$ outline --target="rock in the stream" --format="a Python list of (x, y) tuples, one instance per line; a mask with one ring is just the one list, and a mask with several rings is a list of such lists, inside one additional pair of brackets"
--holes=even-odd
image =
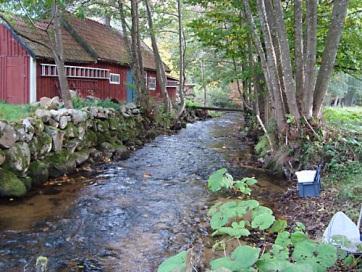
[(86, 150), (85, 151), (81, 151), (74, 153), (75, 159), (77, 166), (79, 166), (86, 162), (89, 158), (90, 156), (90, 152)]
[(29, 168), (28, 175), (31, 177), (33, 186), (34, 185), (39, 185), (47, 181), (49, 177), (48, 165), (45, 163), (41, 161), (36, 161), (31, 163)]
[(17, 143), (12, 147), (10, 149), (6, 150), (6, 166), (10, 169), (18, 173), (24, 173), (28, 168), (30, 164), (31, 154), (30, 155), (30, 150), (28, 144), (23, 142), (18, 142), (20, 143)]
[(26, 194), (26, 187), (22, 181), (14, 174), (8, 170), (0, 169), (0, 197), (20, 197)]
[(0, 121), (0, 147), (5, 148), (9, 148), (13, 146), (15, 144), (16, 140), (16, 132), (14, 128), (8, 124)]
[(120, 160), (125, 160), (125, 159), (129, 158), (130, 154), (130, 150), (126, 147), (124, 146), (121, 146), (117, 147), (113, 154), (113, 159)]

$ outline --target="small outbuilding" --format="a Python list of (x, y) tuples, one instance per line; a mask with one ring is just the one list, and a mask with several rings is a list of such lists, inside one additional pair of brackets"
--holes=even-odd
[[(66, 72), (70, 89), (77, 91), (82, 97), (93, 96), (103, 99), (115, 99), (121, 102), (134, 102), (136, 98), (135, 88), (129, 63), (130, 59), (126, 46), (124, 38), (120, 32), (109, 26), (90, 19), (80, 19), (66, 13), (62, 25), (62, 32)], [(30, 25), (20, 17), (16, 17), (0, 24), (0, 100), (16, 104), (24, 104), (38, 101), (42, 97), (52, 97), (61, 95), (57, 75), (57, 71), (51, 50), (45, 45), (50, 43), (45, 32)], [(161, 96), (160, 88), (156, 78), (156, 66), (152, 50), (147, 45), (143, 44), (142, 49), (142, 54), (146, 78), (147, 87), (151, 96), (158, 100)], [(168, 77), (167, 84), (167, 89), (170, 97), (175, 100), (178, 83), (173, 77)], [(38, 22), (39, 26), (47, 26), (46, 22)]]

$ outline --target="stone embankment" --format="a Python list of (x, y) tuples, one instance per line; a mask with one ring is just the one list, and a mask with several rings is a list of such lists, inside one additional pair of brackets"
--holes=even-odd
[(58, 104), (53, 101), (44, 99), (33, 116), (18, 122), (10, 123), (0, 120), (0, 197), (19, 197), (25, 195), (32, 187), (42, 184), (50, 178), (55, 178), (71, 172), (86, 161), (108, 159), (121, 159), (127, 157), (129, 153), (127, 146), (133, 146), (142, 145), (145, 138), (157, 135), (152, 129), (152, 123), (141, 115), (140, 110), (133, 104), (122, 106), (120, 112), (111, 108), (91, 107), (83, 108), (82, 110), (57, 108)]

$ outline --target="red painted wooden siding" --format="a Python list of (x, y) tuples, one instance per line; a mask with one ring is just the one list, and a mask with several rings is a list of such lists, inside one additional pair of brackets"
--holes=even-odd
[[(150, 90), (149, 92), (150, 96), (155, 98), (156, 100), (160, 100), (162, 99), (161, 94), (161, 90), (158, 80), (156, 83), (156, 90)], [(174, 101), (175, 101), (176, 97), (176, 87), (167, 88), (168, 93), (170, 98)], [(152, 77), (156, 78), (156, 71), (147, 71), (147, 78)]]
[(0, 100), (16, 104), (24, 104), (29, 102), (29, 57), (26, 51), (7, 28), (3, 25), (0, 25)]
[[(110, 69), (110, 72), (120, 74), (121, 79), (119, 84), (110, 84), (108, 79), (95, 79), (77, 78), (73, 78), (69, 77), (68, 80), (70, 89), (75, 90), (83, 97), (91, 95), (103, 99), (116, 99), (123, 102), (126, 98), (126, 79), (127, 67), (123, 67), (118, 65), (98, 63), (98, 64), (90, 63), (92, 64), (78, 64), (68, 63), (65, 65), (72, 65), (77, 66), (101, 68), (106, 69)], [(38, 61), (37, 66), (37, 100), (44, 96), (49, 97), (59, 96), (60, 92), (58, 78), (56, 77), (47, 77), (41, 76), (41, 63), (46, 63), (42, 61)]]

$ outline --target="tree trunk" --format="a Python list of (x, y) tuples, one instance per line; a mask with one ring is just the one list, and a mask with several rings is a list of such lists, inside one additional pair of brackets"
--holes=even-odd
[(166, 86), (167, 82), (167, 79), (164, 65), (161, 59), (155, 35), (155, 33), (150, 5), (148, 0), (144, 0), (144, 1), (146, 7), (147, 17), (150, 35), (151, 39), (152, 47), (156, 65), (156, 74), (157, 80), (159, 84), (164, 102), (165, 109), (166, 113), (171, 111), (171, 103), (167, 90)]
[(313, 96), (315, 85), (316, 62), (317, 34), (317, 0), (306, 0), (306, 7), (307, 11), (306, 16), (306, 46), (305, 53), (306, 51), (305, 60), (305, 85), (303, 99), (303, 113), (308, 120), (312, 116), (313, 102)]
[(138, 0), (131, 0), (131, 16), (132, 20), (131, 31), (131, 52), (133, 60), (134, 66), (133, 72), (136, 85), (137, 93), (137, 99), (138, 103), (146, 112), (149, 111), (149, 106), (148, 93), (147, 88), (145, 82), (145, 76), (142, 59), (142, 55), (141, 48), (142, 46), (140, 41), (139, 24), (139, 15)]
[(296, 89), (297, 103), (300, 110), (304, 112), (303, 105), (303, 101), (304, 83), (305, 85), (304, 78), (304, 65), (303, 42), (303, 19), (302, 0), (295, 0), (294, 7), (294, 12), (295, 16), (294, 20), (295, 40), (295, 69), (296, 69), (295, 73)]
[(53, 24), (54, 28), (55, 42), (53, 47), (52, 45), (52, 49), (56, 66), (57, 67), (58, 77), (60, 89), (61, 97), (63, 100), (65, 108), (73, 108), (73, 106), (69, 89), (68, 81), (66, 75), (65, 67), (64, 62), (64, 54), (62, 37), (61, 22), (61, 16), (59, 7), (54, 0), (52, 7), (52, 14), (54, 18), (54, 22)]
[(300, 115), (297, 104), (296, 99), (296, 88), (294, 79), (293, 74), (291, 62), (290, 51), (286, 34), (286, 32), (283, 13), (280, 0), (274, 1), (275, 6), (274, 11), (275, 9), (275, 17), (276, 29), (278, 34), (278, 38), (280, 49), (281, 68), (283, 73), (282, 77), (284, 84), (285, 92), (287, 99), (287, 104), (289, 109), (289, 113), (290, 113), (294, 116), (296, 120), (300, 120)]
[(283, 131), (286, 125), (284, 115), (282, 100), (282, 96), (281, 89), (278, 76), (277, 66), (277, 62), (275, 52), (273, 45), (269, 26), (267, 20), (265, 6), (263, 0), (259, 0), (257, 5), (258, 9), (259, 17), (261, 21), (261, 26), (264, 39), (265, 47), (267, 58), (265, 58), (264, 51), (263, 49), (257, 33), (256, 28), (251, 12), (249, 5), (248, 0), (244, 0), (244, 3), (247, 15), (249, 21), (252, 25), (253, 31), (253, 35), (256, 39), (257, 47), (262, 64), (265, 60), (266, 71), (264, 73), (266, 80), (270, 83), (269, 87), (273, 98), (272, 102), (275, 112), (275, 117), (279, 131)]
[(314, 95), (313, 110), (313, 116), (318, 117), (320, 116), (324, 98), (326, 94), (328, 85), (333, 69), (336, 57), (338, 47), (342, 33), (344, 22), (347, 12), (348, 0), (339, 0), (334, 2), (332, 14), (332, 21), (329, 28), (326, 40), (325, 47), (323, 54), (321, 66), (319, 71), (315, 87)]
[(185, 109), (184, 86), (185, 82), (184, 81), (185, 77), (184, 58), (184, 47), (183, 43), (184, 43), (183, 29), (182, 6), (182, 0), (177, 0), (178, 21), (178, 26), (179, 46), (179, 92), (180, 102), (181, 104), (176, 117), (178, 118), (181, 116)]

